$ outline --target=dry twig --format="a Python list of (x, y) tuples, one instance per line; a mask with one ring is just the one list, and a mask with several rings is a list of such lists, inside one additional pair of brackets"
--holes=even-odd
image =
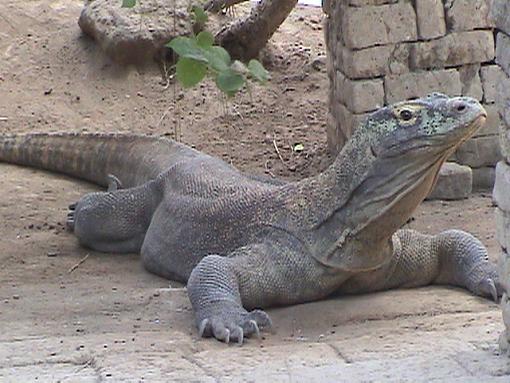
[(83, 263), (88, 259), (89, 255), (90, 254), (86, 254), (82, 259), (68, 270), (68, 273), (72, 273), (75, 270)]
[(280, 152), (276, 142), (276, 138), (274, 138), (273, 141), (273, 145), (278, 156), (282, 163), (286, 166), (287, 166)]

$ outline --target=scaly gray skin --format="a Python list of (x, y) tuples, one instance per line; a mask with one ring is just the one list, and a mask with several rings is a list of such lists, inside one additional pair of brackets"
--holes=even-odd
[(0, 160), (62, 172), (103, 185), (109, 184), (110, 191), (85, 195), (71, 210), (68, 222), (81, 244), (99, 251), (116, 252), (140, 252), (146, 269), (163, 277), (186, 282), (200, 335), (212, 336), (224, 342), (239, 341), (271, 325), (269, 317), (261, 308), (317, 300), (332, 294), (359, 293), (432, 284), (447, 284), (463, 287), (475, 294), (496, 299), (501, 291), (495, 266), (488, 261), (486, 249), (476, 238), (462, 231), (450, 230), (434, 236), (421, 234), (412, 230), (399, 230), (433, 187), (440, 167), (446, 158), (484, 123), (486, 114), (478, 102), (469, 98), (452, 98), (436, 93), (426, 98), (396, 104), (376, 111), (357, 130), (331, 166), (322, 174), (297, 182), (270, 182), (243, 174), (222, 161), (169, 140), (140, 136), (106, 135), (57, 135), (35, 134), (0, 137)]

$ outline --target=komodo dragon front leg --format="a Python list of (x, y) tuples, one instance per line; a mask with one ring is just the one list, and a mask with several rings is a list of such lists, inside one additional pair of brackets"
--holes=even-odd
[(489, 261), (486, 248), (479, 240), (470, 234), (459, 230), (449, 230), (436, 235), (425, 235), (413, 230), (398, 230), (392, 238), (394, 250), (392, 260), (379, 269), (369, 272), (358, 274), (345, 283), (340, 289), (340, 293), (357, 293), (370, 292), (398, 288), (409, 288), (433, 284), (450, 285), (466, 288), (476, 295), (491, 298), (496, 301), (501, 295), (502, 289), (499, 282), (495, 264)]
[(188, 294), (195, 313), (195, 317), (200, 336), (211, 336), (227, 343), (231, 341), (243, 343), (243, 338), (255, 334), (259, 334), (259, 330), (271, 326), (269, 316), (258, 308), (299, 303), (323, 298), (332, 293), (350, 274), (331, 270), (324, 268), (302, 250), (299, 241), (289, 236), (283, 235), (237, 249), (227, 257), (213, 255), (205, 256), (193, 270), (189, 278), (187, 286)]

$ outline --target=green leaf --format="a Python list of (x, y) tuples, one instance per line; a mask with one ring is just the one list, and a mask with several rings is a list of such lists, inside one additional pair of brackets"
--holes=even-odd
[(220, 46), (213, 46), (209, 48), (208, 47), (208, 51), (212, 51), (217, 58), (226, 63), (227, 63), (229, 66), (231, 62), (231, 58), (229, 52), (222, 47)]
[(199, 6), (193, 6), (192, 8), (193, 16), (195, 20), (196, 23), (200, 24), (204, 24), (206, 23), (208, 19), (208, 15), (207, 14), (203, 8)]
[(226, 70), (221, 72), (220, 72), (216, 78), (216, 83), (219, 89), (231, 96), (241, 89), (245, 84), (245, 78), (241, 75), (230, 68)]
[(294, 153), (295, 152), (302, 152), (304, 149), (304, 145), (300, 143), (298, 143), (293, 146)]
[(122, 3), (121, 7), (124, 8), (133, 8), (136, 4), (136, 0), (122, 0)]
[(258, 60), (253, 59), (249, 61), (248, 65), (248, 69), (250, 73), (253, 77), (255, 79), (261, 83), (266, 83), (269, 78), (269, 73)]
[(193, 86), (199, 83), (205, 76), (207, 71), (207, 67), (205, 63), (189, 58), (181, 57), (178, 61), (176, 65), (176, 75), (177, 79), (185, 89)]
[(203, 54), (202, 49), (198, 46), (197, 41), (193, 38), (180, 36), (173, 39), (168, 43), (165, 46), (173, 49), (176, 54), (183, 58), (193, 59), (198, 61), (207, 62), (207, 58)]
[(207, 59), (209, 66), (214, 70), (218, 72), (222, 72), (227, 70), (230, 66), (231, 60), (229, 53), (223, 48), (219, 46), (211, 46), (203, 49), (203, 54)]
[(214, 42), (214, 37), (211, 33), (206, 31), (201, 31), (196, 37), (197, 45), (203, 48), (204, 48), (212, 46)]

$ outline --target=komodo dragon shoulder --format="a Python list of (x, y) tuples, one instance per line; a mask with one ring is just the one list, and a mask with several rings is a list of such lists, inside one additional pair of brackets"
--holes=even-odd
[(478, 102), (470, 98), (450, 98), (438, 93), (427, 97), (385, 107), (373, 113), (357, 129), (330, 167), (319, 175), (296, 182), (278, 182), (244, 174), (220, 160), (168, 139), (134, 135), (74, 134), (36, 134), (0, 136), (0, 160), (60, 172), (108, 187), (108, 191), (87, 194), (69, 208), (68, 225), (83, 246), (106, 252), (139, 252), (146, 269), (161, 276), (186, 282), (199, 333), (226, 342), (239, 342), (271, 325), (270, 317), (261, 309), (272, 306), (293, 304), (320, 299), (332, 294), (369, 292), (394, 288), (441, 284), (460, 286), (478, 295), (497, 299), (501, 291), (495, 265), (488, 260), (486, 248), (475, 237), (458, 229), (431, 235), (400, 229), (434, 186), (441, 164), (484, 123), (487, 114)]

